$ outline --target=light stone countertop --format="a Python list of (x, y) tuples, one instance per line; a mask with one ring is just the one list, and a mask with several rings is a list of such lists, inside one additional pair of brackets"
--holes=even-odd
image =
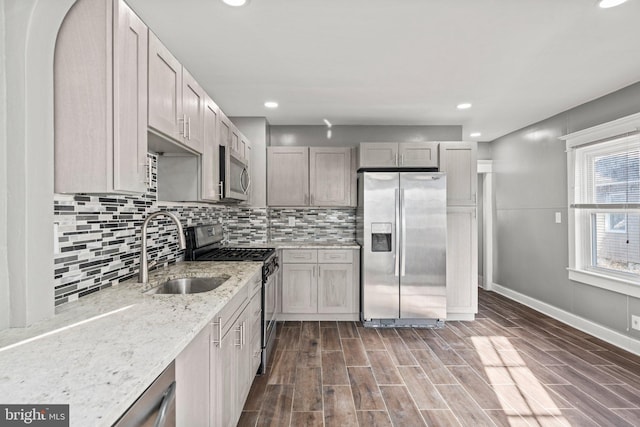
[(240, 289), (261, 273), (261, 263), (249, 262), (181, 262), (166, 268), (150, 272), (150, 283), (145, 289), (171, 278), (190, 276), (211, 277), (225, 274), (231, 276), (227, 282), (213, 291), (188, 295), (143, 295), (143, 285), (131, 280), (82, 298), (61, 308), (54, 318), (40, 322), (28, 328), (11, 329), (0, 332), (0, 395), (3, 404), (70, 404), (71, 426), (111, 426)]

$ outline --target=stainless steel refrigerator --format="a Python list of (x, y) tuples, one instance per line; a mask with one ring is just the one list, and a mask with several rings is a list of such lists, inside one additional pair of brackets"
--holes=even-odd
[(446, 212), (446, 175), (442, 173), (422, 172), (359, 172), (358, 179), (357, 239), (361, 247), (361, 320), (368, 326), (441, 326), (446, 316), (446, 245), (447, 235)]

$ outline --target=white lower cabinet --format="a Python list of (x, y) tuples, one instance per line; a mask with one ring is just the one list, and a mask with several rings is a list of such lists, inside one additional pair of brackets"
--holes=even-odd
[(282, 287), (281, 291), (282, 311), (279, 317), (283, 320), (357, 320), (359, 311), (359, 270), (358, 266), (359, 258), (357, 249), (284, 249), (282, 255)]
[(447, 207), (447, 258), (446, 262), (447, 298), (447, 320), (472, 320), (477, 312), (477, 300), (478, 296), (477, 283), (477, 219), (475, 207)]
[[(261, 276), (259, 272), (247, 285), (236, 294), (214, 318), (210, 325), (203, 329), (176, 359), (176, 411), (178, 427), (228, 427), (235, 426), (240, 418), (241, 412), (260, 362), (260, 358)], [(256, 324), (258, 329), (256, 339)]]

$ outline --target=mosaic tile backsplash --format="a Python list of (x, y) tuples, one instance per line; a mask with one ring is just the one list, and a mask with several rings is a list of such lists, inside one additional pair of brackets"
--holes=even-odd
[[(342, 208), (322, 209), (316, 208), (298, 209), (270, 208), (269, 213), (269, 241), (316, 242), (353, 242), (355, 239), (356, 221), (355, 208)], [(289, 218), (294, 218), (295, 226), (289, 226)]]
[[(54, 259), (55, 306), (60, 305), (109, 287), (136, 276), (139, 270), (140, 230), (143, 221), (149, 213), (159, 210), (165, 210), (175, 213), (181, 220), (184, 227), (222, 221), (225, 241), (230, 244), (264, 243), (268, 241), (295, 241), (336, 242), (353, 241), (355, 237), (355, 209), (275, 209), (189, 203), (165, 203), (157, 201), (156, 155), (148, 154), (152, 170), (152, 179), (146, 194), (137, 196), (111, 195), (54, 195), (54, 220), (58, 225), (58, 240), (59, 250)], [(178, 249), (175, 227), (170, 220), (161, 217), (149, 224), (149, 261), (156, 260), (160, 267), (183, 259), (183, 251)], [(292, 227), (288, 226), (288, 217), (294, 217), (296, 225)]]

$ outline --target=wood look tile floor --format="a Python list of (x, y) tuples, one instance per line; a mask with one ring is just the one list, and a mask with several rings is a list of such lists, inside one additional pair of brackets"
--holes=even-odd
[(256, 377), (239, 422), (240, 426), (464, 426), (640, 426), (640, 357), (634, 355), (494, 293), (479, 290), (479, 312), (474, 322), (447, 322), (444, 329), (365, 329), (357, 322), (285, 322), (278, 325), (277, 342), (267, 376)]

